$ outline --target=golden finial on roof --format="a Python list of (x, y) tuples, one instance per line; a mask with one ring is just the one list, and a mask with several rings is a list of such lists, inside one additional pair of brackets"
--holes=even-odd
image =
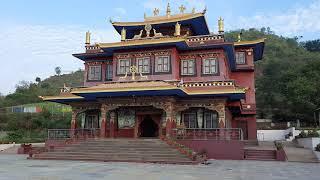
[(148, 18), (147, 17), (146, 13), (144, 13), (144, 19)]
[(112, 25), (113, 21), (111, 17), (110, 16), (109, 21)]
[(153, 14), (155, 15), (153, 16), (158, 16), (159, 14), (159, 8), (154, 8)]
[(88, 30), (86, 33), (86, 39), (85, 43), (86, 45), (90, 45), (90, 38), (91, 34)]
[(170, 4), (168, 2), (167, 6), (166, 15), (168, 16), (172, 15), (171, 14)]
[(121, 33), (121, 41), (127, 40), (126, 39), (126, 29), (124, 28), (122, 28)]
[(184, 13), (184, 12), (186, 9), (187, 8), (183, 5), (182, 5), (179, 7), (180, 13)]
[(195, 12), (195, 8), (193, 6), (192, 10), (192, 14), (196, 13)]
[(175, 31), (174, 36), (180, 36), (181, 32), (181, 25), (177, 22), (175, 26)]
[(218, 31), (221, 35), (224, 31), (224, 19), (223, 19), (220, 17), (218, 21)]

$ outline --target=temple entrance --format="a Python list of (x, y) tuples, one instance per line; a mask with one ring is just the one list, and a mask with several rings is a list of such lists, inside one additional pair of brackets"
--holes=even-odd
[(146, 115), (140, 124), (139, 129), (140, 133), (140, 137), (158, 137), (159, 135), (159, 128), (157, 123), (153, 120), (151, 116), (147, 115), (147, 117)]

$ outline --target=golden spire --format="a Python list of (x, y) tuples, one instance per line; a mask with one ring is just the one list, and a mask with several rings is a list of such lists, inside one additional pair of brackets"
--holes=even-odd
[(121, 33), (121, 41), (127, 40), (126, 39), (126, 29), (124, 28), (122, 28)]
[(224, 31), (224, 19), (223, 19), (220, 17), (218, 21), (218, 31), (221, 35)]
[(172, 15), (171, 14), (170, 4), (168, 2), (167, 6), (166, 15), (168, 16)]
[(181, 29), (180, 31), (181, 27), (180, 29), (181, 25), (177, 22), (175, 26), (175, 34), (173, 35), (177, 36), (181, 36), (180, 35)]
[(91, 34), (88, 30), (86, 33), (86, 39), (85, 43), (86, 45), (90, 45), (90, 38)]
[(192, 14), (196, 13), (195, 12), (195, 8), (193, 6), (192, 10)]
[(159, 14), (159, 8), (154, 8), (153, 14), (155, 15), (153, 16), (158, 16)]
[(183, 14), (186, 9), (187, 8), (183, 5), (182, 4), (179, 8), (181, 14), (182, 13)]

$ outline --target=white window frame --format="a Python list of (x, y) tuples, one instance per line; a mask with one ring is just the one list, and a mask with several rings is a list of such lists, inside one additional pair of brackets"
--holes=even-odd
[[(186, 128), (198, 128), (198, 124), (197, 113), (194, 111), (187, 111), (182, 113), (182, 118), (181, 118)], [(195, 119), (191, 119), (191, 117), (193, 118)], [(190, 121), (193, 120), (195, 121)]]
[[(204, 123), (203, 127), (206, 129), (218, 128), (218, 113), (215, 111), (204, 111), (203, 118), (203, 125)], [(211, 121), (209, 126), (208, 121)], [(209, 119), (206, 118), (210, 117), (209, 118)]]
[[(118, 62), (118, 67), (117, 74), (125, 74), (130, 72), (131, 60), (132, 59), (119, 59)], [(121, 63), (124, 62), (124, 64)]]
[(106, 69), (105, 76), (106, 74), (105, 78), (108, 82), (109, 81), (113, 79), (113, 64), (106, 64)]
[(141, 58), (137, 58), (136, 61), (137, 66), (139, 74), (140, 73), (150, 73), (150, 57), (145, 57)]
[(155, 59), (155, 64), (154, 71), (157, 72), (170, 72), (170, 68), (171, 68), (170, 66), (171, 62), (170, 64), (171, 60), (170, 62), (170, 56), (156, 56)]
[(194, 59), (184, 59), (186, 60), (181, 60), (181, 75), (195, 75), (196, 70), (195, 72), (196, 65), (194, 64), (196, 64)]
[(218, 71), (219, 63), (217, 58), (207, 58), (202, 60), (202, 74), (208, 75), (213, 74), (218, 74)]
[(102, 71), (101, 65), (89, 65), (88, 68), (88, 75), (87, 79), (90, 81), (101, 81), (101, 77)]
[(242, 51), (238, 51), (237, 53), (236, 51), (236, 64), (240, 65), (245, 64), (246, 64), (246, 52)]

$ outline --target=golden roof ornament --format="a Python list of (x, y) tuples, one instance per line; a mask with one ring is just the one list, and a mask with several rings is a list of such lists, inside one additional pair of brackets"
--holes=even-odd
[(169, 16), (171, 15), (171, 10), (169, 2), (167, 5), (166, 15)]
[(159, 14), (159, 8), (154, 8), (153, 12), (154, 16), (158, 16)]
[(193, 6), (192, 10), (192, 14), (195, 14), (195, 8)]
[(178, 21), (175, 26), (175, 31), (174, 35), (176, 36), (180, 36), (181, 30), (181, 26)]
[(181, 14), (183, 14), (186, 9), (187, 8), (183, 5), (182, 4), (179, 8)]
[(203, 14), (205, 14), (207, 10), (207, 6), (206, 5), (203, 11)]
[(223, 19), (220, 17), (218, 21), (218, 30), (219, 34), (222, 34), (224, 31), (224, 19)]
[(86, 33), (86, 39), (85, 43), (86, 45), (90, 45), (90, 41), (91, 37), (90, 38), (91, 34), (88, 30)]
[(241, 37), (242, 33), (241, 31), (238, 35), (237, 40), (237, 42), (240, 42), (241, 41)]
[(121, 33), (121, 41), (127, 40), (126, 39), (126, 29), (124, 28), (122, 28)]

